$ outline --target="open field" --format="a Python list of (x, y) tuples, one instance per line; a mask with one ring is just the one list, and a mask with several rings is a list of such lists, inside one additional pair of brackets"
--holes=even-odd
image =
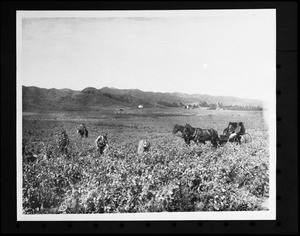
[[(23, 147), (27, 153), (23, 155), (23, 213), (28, 214), (69, 213), (110, 213), (133, 212), (190, 211), (241, 211), (266, 210), (267, 207), (265, 203), (269, 196), (269, 141), (268, 129), (264, 122), (262, 112), (189, 109), (175, 108), (162, 109), (126, 109), (122, 112), (112, 109), (108, 109), (97, 112), (82, 113), (76, 112), (23, 113)], [(245, 123), (246, 131), (252, 135), (252, 142), (240, 145), (229, 143), (215, 149), (209, 143), (197, 145), (193, 142), (189, 147), (185, 144), (179, 133), (174, 135), (172, 131), (175, 124), (182, 124), (189, 123), (195, 127), (216, 129), (220, 135), (230, 121), (241, 121)], [(66, 130), (70, 140), (69, 155), (64, 157), (56, 152), (57, 136), (62, 129)], [(98, 135), (108, 133), (109, 150), (100, 157), (96, 152), (94, 142)], [(146, 139), (150, 141), (151, 147), (149, 152), (139, 156), (137, 152), (138, 143), (140, 139)], [(76, 132), (77, 125), (81, 122), (85, 123), (89, 132), (89, 138), (79, 138)], [(28, 160), (28, 153), (34, 154), (32, 161)]]

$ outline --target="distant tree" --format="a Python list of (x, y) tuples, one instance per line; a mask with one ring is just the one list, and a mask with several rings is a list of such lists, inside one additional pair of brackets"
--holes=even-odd
[(263, 108), (259, 106), (245, 105), (222, 105), (222, 108), (228, 110), (238, 110), (253, 111), (259, 111), (263, 110)]
[(218, 103), (218, 105), (220, 108), (224, 108), (224, 107), (223, 103)]
[(202, 107), (209, 107), (210, 105), (205, 101), (203, 101), (198, 104)]
[(210, 104), (209, 109), (211, 110), (215, 110), (217, 108), (217, 104)]

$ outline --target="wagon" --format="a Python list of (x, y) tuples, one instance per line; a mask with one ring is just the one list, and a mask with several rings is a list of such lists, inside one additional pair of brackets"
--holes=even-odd
[[(221, 144), (228, 142), (234, 142), (238, 143), (238, 138), (236, 136), (234, 137), (230, 140), (229, 139), (230, 134), (228, 133), (226, 134), (220, 135), (219, 140), (218, 140), (220, 145)], [(241, 137), (241, 143), (243, 144), (248, 143), (252, 141), (252, 138), (250, 134), (246, 132), (242, 135), (240, 135)]]

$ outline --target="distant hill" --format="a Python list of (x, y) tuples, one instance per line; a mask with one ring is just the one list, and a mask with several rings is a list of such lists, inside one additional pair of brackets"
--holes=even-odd
[(196, 94), (188, 94), (176, 92), (172, 93), (150, 92), (146, 92), (136, 89), (120, 89), (105, 87), (99, 90), (101, 91), (116, 95), (124, 95), (126, 94), (141, 100), (147, 101), (154, 104), (164, 102), (171, 104), (177, 104), (184, 103), (182, 104), (193, 103), (198, 103), (202, 102), (213, 103), (221, 103), (225, 105), (251, 106), (262, 106), (262, 101), (253, 99), (240, 98), (228, 96), (216, 96)]
[(239, 98), (231, 96), (214, 96), (210, 95), (192, 94), (187, 94), (175, 92), (176, 93), (170, 93), (172, 94), (185, 99), (186, 102), (191, 102), (201, 100), (199, 101), (204, 101), (208, 103), (221, 103), (225, 105), (229, 105), (246, 106), (262, 106), (263, 104), (264, 103), (260, 100), (243, 98)]
[(38, 110), (93, 110), (109, 106), (129, 106), (126, 102), (119, 101), (108, 97), (104, 95), (101, 91), (91, 88), (87, 88), (81, 91), (68, 90), (64, 89), (47, 89), (35, 87), (28, 87), (22, 86), (23, 95), (22, 93), (23, 103), (23, 111)]
[(40, 110), (96, 110), (105, 107), (135, 107), (141, 104), (146, 108), (149, 107), (177, 107), (189, 104), (198, 104), (202, 102), (205, 102), (209, 104), (216, 103), (222, 103), (223, 105), (238, 106), (262, 106), (262, 102), (258, 100), (248, 99), (243, 99), (234, 97), (218, 96), (213, 96), (197, 94), (187, 94), (175, 92), (174, 93), (146, 92), (136, 89), (121, 89), (106, 87), (99, 89), (92, 87), (85, 88), (81, 91), (77, 91), (69, 89), (50, 89), (40, 88), (33, 86), (28, 87), (22, 86), (23, 111)]

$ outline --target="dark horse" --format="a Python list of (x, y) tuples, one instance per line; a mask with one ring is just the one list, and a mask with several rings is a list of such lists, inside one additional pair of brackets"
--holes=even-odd
[(173, 134), (175, 134), (180, 131), (183, 135), (184, 126), (183, 126), (176, 124), (175, 125), (173, 129)]
[(187, 124), (184, 126), (183, 137), (187, 145), (188, 144), (189, 145), (191, 140), (192, 140), (198, 144), (200, 142), (205, 144), (205, 141), (211, 141), (214, 147), (217, 147), (219, 136), (218, 138), (218, 133), (217, 131), (213, 129), (209, 129), (193, 128), (191, 125)]

